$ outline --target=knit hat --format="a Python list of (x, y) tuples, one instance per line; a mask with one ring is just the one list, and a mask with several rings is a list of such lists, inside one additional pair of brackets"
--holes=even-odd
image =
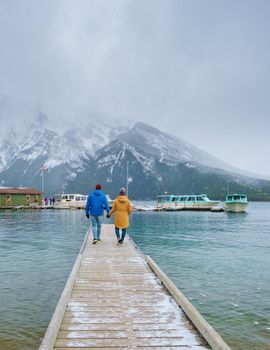
[(102, 185), (100, 184), (96, 184), (96, 187), (95, 185), (96, 190), (101, 190), (102, 189)]
[(120, 190), (119, 194), (121, 195), (125, 195), (126, 191), (124, 187), (123, 186)]

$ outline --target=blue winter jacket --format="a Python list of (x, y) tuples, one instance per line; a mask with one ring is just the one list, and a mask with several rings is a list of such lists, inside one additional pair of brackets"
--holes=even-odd
[(87, 200), (86, 209), (86, 215), (88, 215), (90, 211), (90, 215), (95, 216), (102, 216), (105, 208), (108, 214), (110, 212), (110, 208), (106, 197), (104, 193), (100, 190), (95, 190), (94, 192), (90, 193)]

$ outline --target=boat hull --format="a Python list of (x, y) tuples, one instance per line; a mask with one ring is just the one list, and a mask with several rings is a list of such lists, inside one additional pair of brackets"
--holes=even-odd
[(176, 211), (185, 210), (210, 210), (214, 207), (218, 205), (221, 202), (217, 201), (207, 201), (205, 202), (175, 202), (174, 204), (168, 203), (164, 203), (157, 205), (157, 209), (160, 210)]
[(186, 202), (182, 204), (180, 203), (179, 202), (178, 207), (182, 208), (184, 210), (197, 210), (195, 209), (202, 210), (210, 210), (214, 207), (219, 204), (219, 201), (208, 201), (206, 202), (194, 202), (190, 203)]
[(224, 208), (226, 212), (233, 212), (237, 213), (241, 212), (245, 212), (247, 208), (248, 204), (249, 203), (243, 203), (239, 202), (237, 203), (225, 203), (225, 204)]
[(55, 207), (58, 208), (56, 207), (67, 208), (76, 208), (85, 209), (86, 207), (86, 201), (62, 201), (57, 203), (53, 206)]

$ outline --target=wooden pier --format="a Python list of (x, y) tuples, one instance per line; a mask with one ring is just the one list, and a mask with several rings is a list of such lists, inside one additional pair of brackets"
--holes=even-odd
[(230, 348), (159, 268), (150, 257), (144, 256), (128, 236), (122, 246), (117, 246), (113, 225), (103, 225), (102, 242), (92, 245), (91, 233), (87, 234), (85, 240), (41, 344), (39, 350), (64, 350), (123, 349), (202, 350), (206, 349), (223, 350), (230, 350)]

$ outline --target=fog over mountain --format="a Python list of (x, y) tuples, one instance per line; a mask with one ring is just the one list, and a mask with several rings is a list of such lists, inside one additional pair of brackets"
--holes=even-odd
[(250, 199), (266, 200), (270, 198), (270, 182), (240, 169), (235, 168), (187, 142), (172, 135), (165, 133), (150, 125), (133, 120), (122, 119), (99, 112), (85, 112), (87, 122), (81, 122), (81, 117), (77, 117), (77, 123), (70, 123), (58, 115), (54, 115), (39, 106), (35, 107), (30, 107), (10, 96), (1, 100), (0, 107), (0, 120), (1, 124), (0, 141), (0, 186), (28, 186), (41, 188), (41, 168), (45, 168), (45, 193), (51, 195), (61, 192), (69, 192), (86, 193), (98, 182), (102, 183), (106, 192), (115, 196), (121, 186), (126, 185), (127, 169), (129, 163), (130, 194), (133, 199), (154, 199), (158, 193), (166, 191), (174, 193), (205, 193), (220, 198), (226, 195), (228, 180), (232, 191), (243, 191), (249, 195)]
[[(42, 113), (40, 106), (46, 106), (46, 112), (52, 121), (57, 122), (58, 114), (66, 121), (82, 127), (87, 124), (89, 116), (87, 111), (100, 111), (110, 115), (132, 119), (154, 126), (163, 131), (184, 140), (238, 168), (270, 177), (270, 164), (267, 160), (270, 147), (269, 130), (270, 101), (268, 94), (270, 87), (270, 48), (269, 44), (270, 28), (269, 14), (270, 4), (268, 0), (253, 1), (247, 0), (176, 0), (135, 0), (77, 0), (38, 1), (34, 0), (2, 0), (0, 4), (0, 101), (5, 96), (10, 95), (30, 104), (34, 103)], [(104, 118), (100, 116), (95, 118), (95, 126)]]

